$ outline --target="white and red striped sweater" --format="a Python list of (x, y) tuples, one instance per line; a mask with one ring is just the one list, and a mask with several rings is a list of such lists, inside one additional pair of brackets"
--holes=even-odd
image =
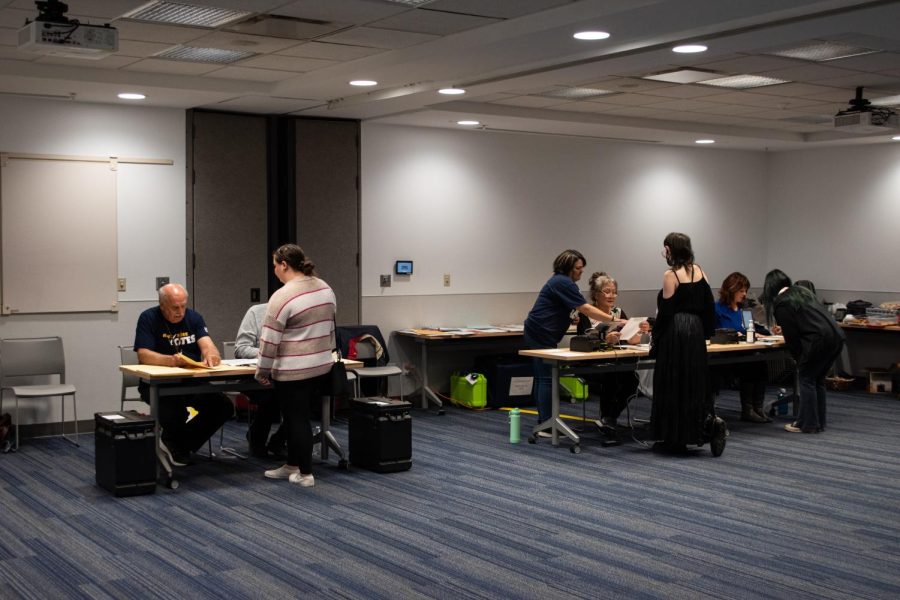
[(328, 284), (315, 277), (302, 277), (289, 281), (272, 295), (268, 303), (265, 319), (259, 337), (260, 344), (257, 371), (257, 378), (264, 377), (277, 381), (288, 381), (309, 379), (329, 372), (333, 365), (332, 351), (335, 346), (334, 333), (335, 296)]

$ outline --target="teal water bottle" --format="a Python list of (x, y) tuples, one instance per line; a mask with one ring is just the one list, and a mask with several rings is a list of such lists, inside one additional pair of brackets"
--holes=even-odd
[(512, 408), (509, 412), (509, 421), (510, 427), (509, 442), (515, 444), (520, 442), (520, 412), (519, 408)]

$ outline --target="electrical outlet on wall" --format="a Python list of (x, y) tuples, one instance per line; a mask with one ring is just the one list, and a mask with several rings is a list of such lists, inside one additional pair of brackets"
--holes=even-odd
[(380, 275), (380, 286), (383, 287), (391, 287), (391, 275), (389, 274), (382, 274), (384, 275)]
[(117, 281), (117, 291), (120, 292), (125, 292), (126, 290), (126, 278), (118, 278)]
[(444, 274), (443, 277), (443, 283), (444, 287), (450, 287), (451, 283), (450, 276), (450, 274)]
[(158, 276), (160, 277), (156, 277), (156, 288), (154, 289), (158, 290), (165, 285), (169, 284), (170, 280), (170, 278), (166, 276)]

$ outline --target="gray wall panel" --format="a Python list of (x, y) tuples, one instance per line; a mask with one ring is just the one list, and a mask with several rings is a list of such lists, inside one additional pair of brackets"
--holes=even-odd
[(297, 241), (316, 264), (318, 273), (335, 291), (338, 302), (338, 323), (348, 324), (359, 323), (359, 269), (357, 259), (359, 248), (359, 194), (357, 186), (359, 171), (358, 122), (349, 121), (298, 119), (296, 123)]
[[(266, 122), (264, 117), (201, 112), (195, 111), (191, 113), (194, 131), (193, 139), (189, 139), (189, 153), (195, 175), (193, 185), (188, 176), (188, 269), (192, 306), (204, 316), (213, 339), (218, 343), (235, 338), (240, 321), (251, 302), (250, 288), (259, 288), (262, 302), (267, 300), (268, 249), (267, 209)], [(193, 269), (190, 260), (192, 250), (194, 257)]]

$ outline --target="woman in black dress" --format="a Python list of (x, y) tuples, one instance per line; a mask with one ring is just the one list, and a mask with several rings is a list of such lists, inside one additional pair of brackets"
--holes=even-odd
[(786, 345), (797, 364), (800, 398), (797, 420), (785, 426), (786, 431), (794, 433), (819, 433), (826, 429), (826, 400), (825, 377), (843, 348), (845, 336), (833, 318), (817, 300), (814, 294), (799, 283), (792, 285), (789, 277), (782, 270), (774, 269), (766, 275), (762, 297), (769, 321), (775, 320), (783, 333)]
[(719, 456), (724, 449), (727, 427), (722, 419), (715, 417), (708, 379), (706, 340), (713, 334), (715, 326), (715, 312), (712, 292), (702, 269), (696, 264), (688, 235), (674, 232), (665, 237), (663, 255), (670, 268), (664, 273), (662, 289), (657, 297), (657, 318), (652, 336), (651, 357), (656, 359), (653, 386), (651, 421), (651, 436), (659, 441), (653, 448), (682, 453), (688, 445), (701, 445), (710, 440), (713, 456)]

